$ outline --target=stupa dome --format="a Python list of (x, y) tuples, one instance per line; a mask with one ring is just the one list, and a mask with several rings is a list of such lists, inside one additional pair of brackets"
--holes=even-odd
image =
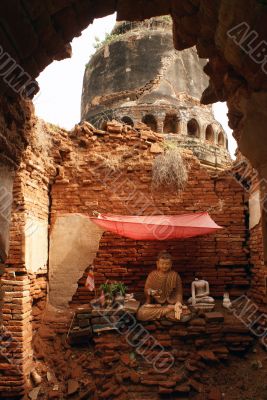
[(208, 79), (202, 69), (207, 61), (199, 59), (195, 48), (178, 51), (173, 48), (172, 23), (170, 18), (166, 16), (152, 19), (141, 22), (121, 22), (116, 24), (112, 32), (103, 42), (98, 44), (97, 49), (87, 65), (84, 76), (81, 112), (81, 118), (90, 122), (99, 128), (103, 127), (107, 120), (117, 119), (133, 126), (138, 122), (143, 122), (154, 131), (171, 136), (182, 146), (191, 148), (199, 159), (213, 165), (223, 165), (229, 162), (229, 154), (227, 150), (227, 137), (221, 125), (215, 120), (211, 107), (200, 104), (201, 95), (208, 85)]

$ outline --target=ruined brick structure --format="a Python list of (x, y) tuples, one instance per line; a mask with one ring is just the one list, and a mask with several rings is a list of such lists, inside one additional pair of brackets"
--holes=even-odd
[[(35, 342), (38, 356), (47, 355), (50, 366), (54, 366), (55, 375), (61, 380), (63, 375), (72, 377), (72, 381), (77, 382), (77, 376), (81, 387), (80, 393), (77, 389), (74, 395), (82, 397), (88, 396), (105, 399), (155, 400), (164, 399), (166, 395), (173, 399), (188, 398), (203, 398), (209, 400), (222, 399), (219, 388), (207, 386), (207, 376), (222, 374), (222, 370), (227, 368), (227, 360), (231, 360), (232, 355), (247, 351), (251, 346), (253, 339), (248, 329), (229, 314), (225, 318), (219, 312), (202, 315), (188, 323), (177, 323), (165, 320), (159, 321), (146, 322), (141, 325), (151, 337), (149, 342), (137, 349), (138, 342), (137, 335), (137, 330), (130, 330), (122, 335), (118, 332), (105, 332), (93, 338), (91, 347), (84, 347), (82, 353), (72, 352), (65, 340), (64, 331), (68, 319), (64, 313), (58, 314), (53, 318), (45, 318), (47, 329), (40, 331), (40, 335)], [(161, 364), (156, 357), (164, 350), (166, 363)], [(51, 396), (60, 393), (62, 389), (57, 391), (51, 391), (48, 387), (48, 392)], [(161, 345), (152, 349), (148, 346), (156, 341)], [(59, 334), (57, 338), (63, 338), (54, 340), (55, 330)], [(174, 361), (173, 368), (167, 368)], [(64, 397), (69, 392), (65, 388)], [(83, 315), (87, 316), (84, 310)]]
[[(84, 78), (82, 100), (82, 120), (87, 120), (99, 128), (104, 128), (107, 120), (119, 120), (131, 126), (138, 122), (145, 122), (153, 131), (161, 133), (167, 138), (177, 141), (179, 145), (192, 150), (197, 157), (210, 164), (225, 165), (229, 159), (227, 150), (228, 144), (227, 137), (222, 127), (214, 118), (211, 107), (200, 104), (201, 94), (208, 82), (202, 71), (203, 61), (199, 59), (195, 48), (190, 49), (179, 52), (173, 49), (172, 40), (172, 28), (171, 19), (167, 16), (160, 18), (155, 18), (139, 23), (124, 22), (118, 23), (108, 38), (101, 44), (86, 66)], [(192, 76), (188, 75), (191, 70)]]
[[(23, 393), (29, 372), (34, 368), (32, 340), (40, 328), (41, 340), (50, 340), (54, 337), (53, 329), (61, 335), (67, 332), (71, 318), (70, 308), (86, 304), (92, 299), (92, 294), (84, 288), (87, 266), (91, 263), (95, 263), (97, 287), (107, 279), (124, 281), (138, 298), (142, 299), (145, 276), (154, 267), (157, 251), (168, 248), (174, 258), (174, 267), (182, 276), (186, 298), (188, 298), (190, 282), (197, 276), (208, 279), (211, 285), (211, 295), (220, 299), (224, 291), (228, 290), (233, 298), (247, 292), (255, 284), (259, 284), (258, 264), (262, 263), (263, 253), (258, 253), (256, 259), (252, 246), (260, 244), (260, 236), (249, 237), (248, 213), (248, 194), (235, 176), (235, 172), (230, 165), (223, 170), (200, 162), (193, 154), (191, 150), (181, 149), (189, 177), (185, 189), (176, 194), (170, 187), (161, 191), (152, 189), (152, 170), (154, 161), (164, 150), (165, 138), (142, 125), (136, 128), (113, 122), (107, 124), (107, 131), (98, 130), (85, 122), (70, 132), (54, 128), (39, 121), (35, 121), (34, 136), (15, 179), (9, 258), (6, 263), (2, 282), (4, 283), (3, 318), (6, 332), (13, 333), (12, 345), (8, 346), (8, 355), (17, 359), (22, 370), (2, 359), (3, 378), (0, 385), (2, 396), (6, 396)], [(94, 210), (122, 214), (169, 214), (199, 211), (208, 211), (215, 221), (225, 229), (214, 235), (181, 241), (153, 242), (137, 242), (99, 231), (88, 217)], [(243, 337), (242, 327), (236, 327), (236, 335), (229, 333), (229, 340), (222, 336), (219, 340), (220, 345), (227, 343), (234, 348), (252, 342), (247, 336)], [(54, 307), (63, 307), (64, 318), (58, 317), (50, 318), (43, 313), (48, 303)], [(50, 251), (48, 265), (48, 242)], [(255, 266), (254, 276), (250, 273)]]
[[(243, 187), (248, 194), (248, 210), (249, 242), (251, 266), (251, 285), (248, 294), (250, 298), (254, 300), (259, 307), (261, 311), (265, 313), (266, 307), (266, 295), (267, 289), (265, 263), (264, 260), (264, 242), (262, 233), (262, 229), (265, 229), (265, 218), (266, 208), (265, 197), (261, 189), (261, 185), (264, 184), (259, 178), (257, 171), (252, 168), (248, 160), (239, 153), (233, 170), (233, 174)], [(262, 209), (263, 211), (263, 219), (262, 216)]]
[[(147, 153), (145, 141), (139, 141), (135, 134), (119, 136), (111, 133), (109, 137), (100, 137), (92, 147), (92, 158), (88, 154), (78, 170), (77, 175), (69, 174), (66, 168), (64, 178), (68, 183), (56, 181), (52, 189), (52, 221), (61, 213), (77, 213), (82, 212), (92, 214), (93, 210), (118, 214), (146, 215), (157, 214), (174, 214), (198, 211), (209, 211), (217, 223), (228, 228), (214, 236), (181, 241), (144, 243), (126, 239), (107, 233), (102, 238), (94, 264), (96, 268), (97, 285), (109, 279), (123, 279), (132, 291), (142, 296), (145, 277), (154, 266), (157, 253), (166, 247), (173, 253), (176, 267), (183, 277), (187, 296), (189, 292), (189, 285), (196, 274), (209, 280), (214, 290), (214, 295), (221, 296), (225, 289), (231, 289), (232, 295), (239, 295), (248, 285), (247, 267), (249, 263), (246, 252), (247, 242), (247, 235), (245, 219), (246, 210), (244, 190), (233, 177), (230, 170), (220, 172), (208, 171), (188, 150), (183, 153), (189, 168), (189, 181), (183, 192), (178, 195), (171, 190), (152, 190), (152, 168), (155, 155)], [(85, 276), (80, 282), (80, 287), (74, 298), (75, 302), (88, 302), (92, 295), (84, 288)], [(114, 154), (115, 164), (109, 164), (110, 154)], [(87, 172), (90, 164), (92, 173)], [(133, 144), (136, 149), (131, 151)], [(194, 257), (191, 256), (194, 248)], [(98, 151), (101, 156), (97, 157)]]

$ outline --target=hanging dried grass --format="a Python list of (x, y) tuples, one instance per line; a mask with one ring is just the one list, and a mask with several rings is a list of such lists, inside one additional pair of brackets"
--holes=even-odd
[(166, 150), (164, 154), (162, 154), (155, 158), (152, 170), (152, 186), (154, 189), (167, 187), (178, 192), (182, 190), (185, 186), (188, 180), (188, 174), (186, 166), (184, 161), (178, 148), (174, 147)]

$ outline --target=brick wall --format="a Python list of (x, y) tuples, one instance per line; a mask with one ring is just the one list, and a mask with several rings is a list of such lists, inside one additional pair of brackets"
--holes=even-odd
[[(2, 293), (1, 304), (3, 325), (1, 331), (0, 346), (6, 350), (0, 354), (0, 398), (8, 398), (23, 394), (25, 389), (26, 379), (33, 367), (32, 350), (32, 338), (40, 319), (41, 313), (44, 307), (47, 289), (47, 265), (42, 264), (35, 272), (29, 270), (26, 260), (26, 255), (31, 243), (29, 241), (37, 232), (40, 227), (35, 221), (48, 223), (49, 207), (49, 180), (55, 172), (52, 162), (52, 158), (47, 152), (43, 152), (40, 139), (42, 133), (42, 126), (37, 125), (34, 133), (36, 137), (31, 139), (31, 144), (24, 153), (20, 166), (15, 177), (13, 192), (14, 197), (11, 221), (9, 257), (3, 267), (3, 275), (1, 279), (1, 287)], [(42, 251), (37, 242), (32, 241), (32, 246), (37, 254)]]
[[(155, 147), (147, 140), (143, 140), (136, 132), (103, 134), (99, 133), (87, 137), (86, 141), (80, 137), (80, 129), (73, 140), (78, 144), (75, 165), (64, 164), (64, 174), (56, 179), (51, 191), (52, 206), (51, 210), (52, 224), (60, 213), (79, 213), (92, 215), (93, 210), (105, 213), (129, 214), (134, 215), (169, 214), (208, 211), (213, 219), (225, 228), (216, 234), (186, 240), (161, 242), (155, 241), (149, 242), (135, 241), (119, 237), (109, 233), (103, 234), (95, 262), (96, 280), (97, 286), (108, 279), (113, 280), (122, 280), (140, 297), (143, 291), (144, 282), (147, 275), (154, 267), (157, 254), (161, 249), (167, 249), (172, 253), (174, 261), (174, 269), (180, 272), (183, 280), (186, 296), (188, 296), (191, 282), (195, 276), (207, 279), (211, 285), (211, 294), (215, 297), (222, 296), (224, 291), (228, 290), (232, 296), (237, 296), (247, 290), (249, 283), (248, 269), (249, 265), (246, 217), (247, 207), (244, 200), (244, 190), (232, 176), (230, 171), (221, 172), (207, 169), (188, 151), (182, 152), (189, 171), (189, 179), (184, 191), (178, 194), (171, 189), (151, 190), (151, 184), (153, 159), (158, 155), (153, 153)], [(84, 287), (86, 273), (79, 282), (79, 288), (73, 298), (74, 303), (88, 302), (92, 296)], [(158, 145), (160, 141), (159, 136), (156, 140)]]
[[(122, 280), (126, 283), (130, 290), (138, 294), (142, 293), (146, 276), (155, 266), (155, 260), (159, 251), (165, 249), (171, 252), (174, 262), (174, 269), (180, 273), (184, 284), (185, 294), (189, 295), (191, 282), (196, 276), (207, 279), (210, 283), (212, 295), (216, 297), (221, 296), (225, 290), (229, 290), (232, 296), (236, 296), (242, 293), (248, 286), (249, 282), (247, 273), (248, 261), (244, 250), (247, 246), (245, 224), (243, 210), (233, 197), (230, 188), (224, 190), (224, 194), (235, 200), (233, 205), (223, 208), (223, 215), (219, 212), (211, 212), (211, 215), (217, 223), (223, 225), (225, 230), (217, 234), (204, 237), (164, 242), (151, 242), (135, 241), (118, 237), (110, 233), (106, 233), (100, 243), (100, 247), (94, 264), (96, 269), (96, 281), (98, 285), (107, 279), (116, 280)], [(159, 206), (159, 211), (168, 214), (176, 214), (188, 211), (199, 211), (208, 208), (208, 203), (203, 203), (198, 207), (193, 208), (179, 204), (168, 207)], [(84, 287), (86, 273), (79, 283), (79, 289), (73, 299), (76, 302), (86, 302), (89, 298), (88, 292)], [(210, 187), (210, 192), (206, 191), (207, 197), (215, 195)], [(219, 183), (227, 183), (227, 177)], [(191, 198), (196, 198), (193, 190)], [(233, 222), (233, 212), (235, 214)]]
[[(32, 368), (32, 335), (39, 326), (42, 312), (46, 302), (47, 271), (44, 265), (34, 272), (27, 270), (25, 262), (25, 224), (30, 212), (40, 220), (54, 223), (58, 215), (69, 213), (79, 213), (91, 216), (93, 211), (135, 215), (168, 214), (208, 211), (217, 224), (224, 226), (224, 230), (212, 235), (180, 241), (152, 242), (133, 241), (107, 233), (103, 234), (95, 261), (97, 286), (108, 279), (123, 280), (138, 297), (142, 296), (146, 276), (154, 267), (157, 253), (164, 248), (173, 253), (174, 267), (182, 276), (186, 296), (189, 295), (190, 284), (195, 276), (207, 279), (211, 285), (211, 295), (215, 297), (222, 296), (224, 290), (228, 290), (232, 297), (242, 294), (249, 288), (252, 268), (252, 279), (251, 292), (256, 297), (258, 285), (262, 294), (262, 267), (261, 256), (262, 252), (260, 227), (258, 226), (248, 234), (247, 217), (247, 194), (233, 176), (231, 171), (218, 171), (205, 167), (188, 151), (183, 151), (183, 157), (189, 173), (189, 180), (184, 190), (177, 194), (171, 187), (160, 190), (151, 189), (153, 159), (162, 151), (162, 136), (124, 127), (115, 132), (110, 128), (108, 133), (94, 130), (88, 123), (69, 133), (42, 126), (49, 131), (50, 140), (46, 145), (48, 151), (44, 154), (41, 139), (26, 151), (15, 181), (9, 258), (5, 264), (2, 279), (4, 290), (2, 301), (4, 329), (12, 336), (12, 344), (9, 348), (9, 362), (2, 356), (0, 384), (0, 394), (6, 398), (24, 391), (25, 377)], [(88, 302), (92, 296), (84, 289), (85, 273), (71, 302), (78, 304)], [(16, 359), (23, 369), (17, 369)]]
[(252, 271), (251, 286), (249, 291), (249, 295), (260, 307), (263, 312), (266, 312), (267, 297), (266, 294), (266, 282), (267, 272), (266, 267), (264, 261), (263, 250), (262, 227), (261, 222), (257, 226), (250, 230), (250, 242), (249, 240), (250, 248), (250, 258), (252, 266)]
[(238, 152), (236, 161), (233, 168), (233, 172), (241, 187), (243, 186), (249, 200), (248, 220), (250, 228), (248, 232), (249, 242), (249, 258), (251, 266), (250, 273), (251, 273), (250, 286), (248, 293), (249, 298), (259, 306), (261, 312), (266, 313), (267, 296), (266, 295), (266, 282), (267, 272), (264, 260), (263, 225), (262, 210), (263, 202), (265, 198), (260, 187), (260, 177), (258, 172), (253, 168), (248, 160)]

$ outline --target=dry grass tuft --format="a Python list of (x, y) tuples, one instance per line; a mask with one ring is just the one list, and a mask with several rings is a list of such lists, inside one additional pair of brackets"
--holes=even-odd
[(100, 161), (103, 167), (108, 169), (114, 172), (120, 169), (121, 157), (112, 155), (107, 156), (103, 156), (99, 154), (98, 156), (97, 154), (97, 160)]
[(155, 189), (166, 187), (176, 190), (178, 192), (183, 190), (188, 180), (188, 174), (187, 170), (186, 165), (182, 157), (178, 148), (174, 147), (166, 150), (165, 153), (155, 158), (152, 171), (152, 187)]
[(122, 164), (126, 158), (127, 159), (134, 157), (134, 153), (129, 152), (129, 150), (128, 146), (122, 145), (118, 146), (117, 146), (115, 150), (107, 154), (103, 155), (99, 154), (95, 154), (95, 156), (96, 160), (100, 162), (104, 168), (106, 168), (112, 171), (113, 172), (120, 170), (122, 168)]

